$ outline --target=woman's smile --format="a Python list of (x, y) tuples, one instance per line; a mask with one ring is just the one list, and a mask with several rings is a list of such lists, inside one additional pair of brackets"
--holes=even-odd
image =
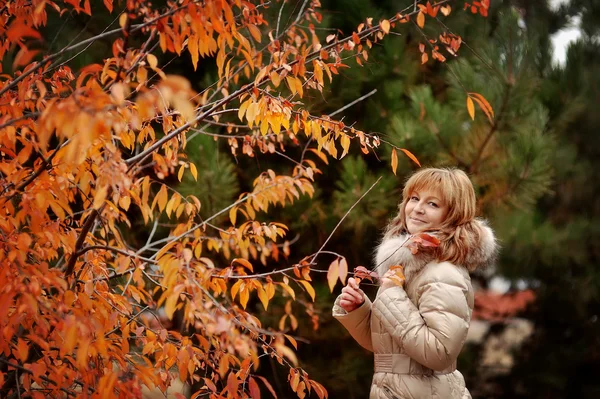
[(405, 206), (406, 224), (409, 233), (414, 234), (425, 231), (438, 229), (443, 222), (448, 212), (448, 207), (444, 202), (438, 192), (433, 190), (422, 190), (413, 192)]

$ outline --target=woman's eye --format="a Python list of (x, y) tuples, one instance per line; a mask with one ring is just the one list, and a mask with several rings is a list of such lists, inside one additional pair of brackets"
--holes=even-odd
[(412, 201), (418, 201), (419, 199), (420, 198), (414, 196), (409, 199)]
[(437, 208), (439, 206), (437, 204), (433, 202), (429, 202), (430, 205)]

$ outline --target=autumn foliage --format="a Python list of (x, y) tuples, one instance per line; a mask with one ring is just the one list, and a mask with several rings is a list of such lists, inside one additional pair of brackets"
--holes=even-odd
[[(288, 206), (301, 196), (312, 196), (319, 162), (344, 158), (353, 142), (365, 153), (373, 152), (382, 143), (378, 137), (324, 115), (313, 115), (302, 102), (308, 91), (321, 91), (349, 62), (364, 63), (372, 46), (402, 24), (423, 26), (427, 19), (450, 14), (452, 1), (413, 5), (382, 21), (367, 19), (349, 35), (320, 37), (314, 28), (320, 21), (319, 0), (303, 1), (287, 24), (265, 19), (264, 11), (283, 3), (239, 0), (176, 1), (163, 9), (153, 8), (151, 1), (16, 1), (4, 2), (0, 12), (0, 59), (13, 61), (0, 77), (0, 397), (139, 397), (141, 384), (164, 391), (175, 377), (194, 385), (196, 396), (236, 398), (275, 394), (269, 382), (257, 373), (261, 358), (268, 355), (289, 369), (288, 385), (300, 397), (328, 397), (325, 387), (300, 368), (295, 353), (296, 341), (288, 332), (298, 326), (291, 302), (300, 296), (314, 300), (313, 272), (319, 253), (293, 255), (301, 261), (288, 267), (272, 269), (292, 251), (286, 239), (287, 226), (268, 218), (273, 206)], [(234, 157), (254, 157), (257, 153), (279, 155), (289, 147), (304, 146), (303, 155), (284, 176), (269, 170), (255, 177), (251, 191), (240, 193), (238, 200), (210, 217), (198, 217), (202, 204), (194, 195), (181, 196), (171, 182), (188, 174), (197, 177), (198, 169), (186, 156), (187, 133), (201, 132), (204, 124), (225, 126), (227, 132), (217, 139), (226, 141)], [(42, 33), (49, 15), (91, 15), (103, 6), (119, 23), (98, 36), (74, 43), (52, 54)], [(195, 69), (202, 63), (216, 65), (219, 80), (197, 93), (185, 78), (165, 74), (158, 63), (158, 53), (173, 53), (190, 60)], [(112, 49), (103, 62), (72, 70), (66, 57), (101, 37), (112, 41)], [(245, 310), (250, 298), (257, 298), (266, 311), (275, 295), (285, 299), (285, 313), (278, 326), (263, 326), (259, 318)], [(457, 53), (461, 38), (445, 35), (420, 52), (440, 61)], [(147, 228), (147, 244), (136, 248), (126, 241), (132, 220), (142, 218)], [(328, 277), (331, 288), (349, 272), (343, 255), (337, 255)], [(489, 117), (491, 107), (475, 93), (466, 93), (470, 114), (475, 100)], [(179, 313), (182, 328), (163, 328), (159, 310), (170, 320)], [(168, 235), (159, 237), (155, 233), (159, 217), (174, 225)], [(392, 168), (397, 166), (396, 147), (417, 162), (409, 150), (394, 146)], [(473, 1), (476, 11), (490, 3)]]

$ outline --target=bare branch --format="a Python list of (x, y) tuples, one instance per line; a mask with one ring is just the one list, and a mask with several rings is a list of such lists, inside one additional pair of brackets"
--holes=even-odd
[(313, 257), (312, 255), (311, 263), (315, 263), (318, 256), (322, 251), (335, 232), (344, 220), (359, 202), (377, 185), (382, 178), (382, 176), (380, 176), (375, 183), (373, 183), (369, 189), (351, 206), (345, 214), (332, 231), (319, 250)]

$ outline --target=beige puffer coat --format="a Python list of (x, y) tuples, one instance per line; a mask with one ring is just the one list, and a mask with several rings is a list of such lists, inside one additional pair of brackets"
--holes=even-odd
[(333, 314), (344, 326), (361, 346), (374, 353), (375, 369), (369, 399), (424, 398), (470, 398), (463, 376), (456, 368), (456, 361), (467, 336), (474, 300), (474, 295), (467, 267), (471, 270), (476, 266), (490, 263), (496, 252), (496, 243), (492, 230), (483, 224), (484, 234), (478, 248), (471, 249), (465, 266), (458, 266), (448, 262), (435, 262), (431, 255), (419, 252), (414, 256), (406, 245), (410, 236), (398, 236), (385, 240), (378, 248), (376, 260), (377, 271), (381, 276), (393, 265), (403, 265), (406, 278), (405, 289), (395, 286), (379, 292), (372, 303), (366, 295), (363, 305), (349, 313), (340, 307), (338, 297), (333, 308)]

